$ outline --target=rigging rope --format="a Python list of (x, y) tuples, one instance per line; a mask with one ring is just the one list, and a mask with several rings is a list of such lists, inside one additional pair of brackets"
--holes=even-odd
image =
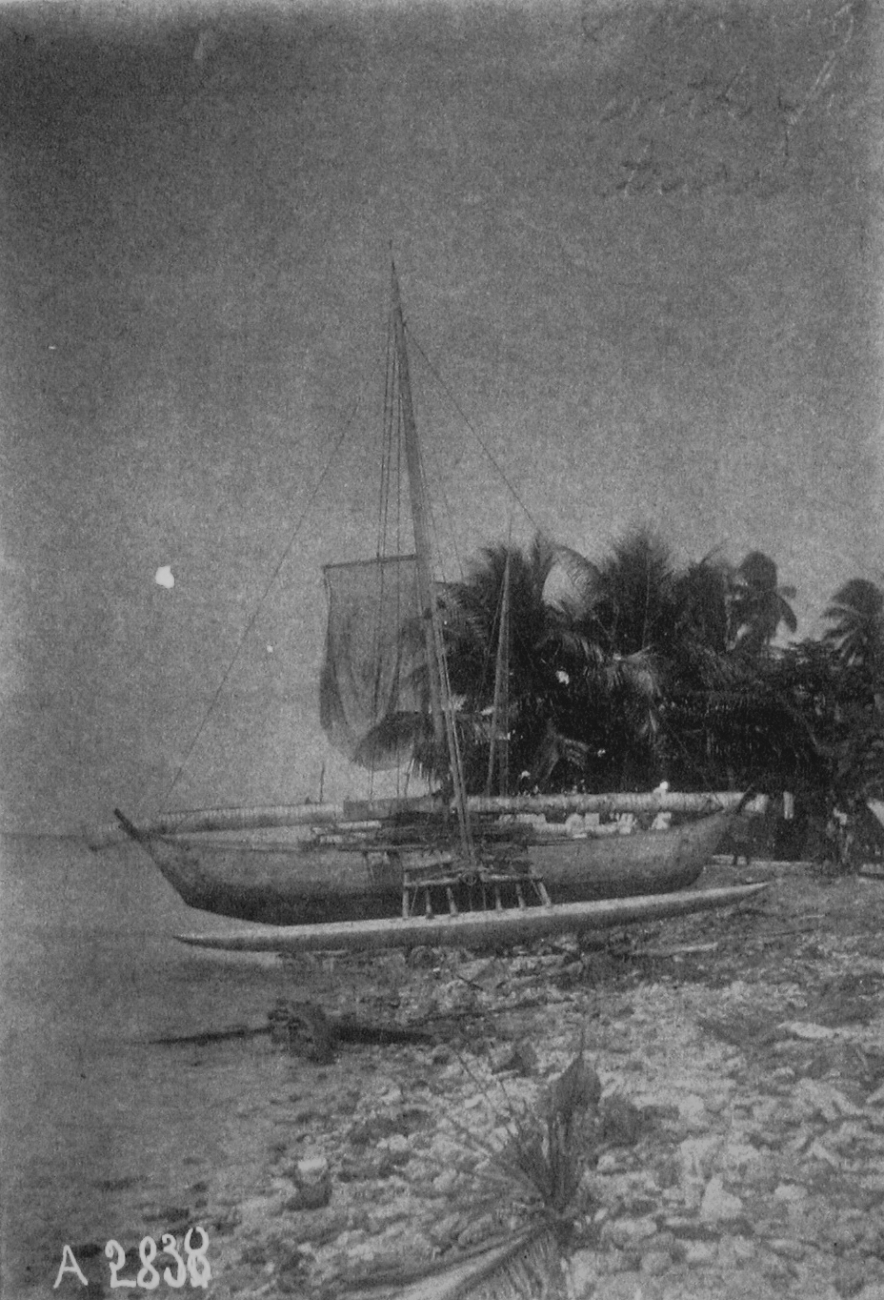
[(237, 643), (232, 657), (213, 695), (205, 714), (184, 755), (175, 774), (162, 799), (161, 807), (169, 800), (197, 744), (207, 725), (240, 654), (244, 644), (257, 620), (266, 599), (286, 561), (303, 526), (314, 505), (317, 496), (355, 419), (360, 406), (358, 398), (352, 412), (333, 448), (302, 513)]
[[(393, 394), (395, 390), (395, 358), (391, 335), (388, 330), (385, 364), (383, 411), (381, 435), (381, 460), (376, 545), (376, 559), (380, 560), (386, 553), (386, 541), (389, 525), (391, 466), (393, 451)], [(381, 682), (381, 664), (380, 647), (383, 623), (385, 571), (382, 566), (379, 570), (379, 586), (374, 637), (375, 678), (373, 688), (373, 714), (378, 717)], [(375, 769), (372, 764), (369, 769), (369, 795), (373, 798)]]
[(414, 333), (410, 329), (409, 339), (420, 353), (426, 365), (479, 445), (494, 469), (537, 533), (543, 531), (511, 482), (455, 398), (445, 381), (433, 365)]

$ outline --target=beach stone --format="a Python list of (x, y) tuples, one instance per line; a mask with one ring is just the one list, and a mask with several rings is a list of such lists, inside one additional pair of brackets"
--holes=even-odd
[(431, 1150), (434, 1159), (442, 1166), (446, 1168), (459, 1164), (463, 1157), (463, 1146), (461, 1141), (456, 1139), (444, 1132), (437, 1132), (433, 1137)]
[(324, 1207), (315, 1211), (305, 1211), (295, 1212), (297, 1207), (287, 1205), (282, 1208), (287, 1212), (292, 1209), (291, 1219), (286, 1220), (287, 1235), (302, 1245), (308, 1242), (314, 1245), (324, 1244), (336, 1238), (351, 1226), (347, 1215), (343, 1210), (330, 1207)]
[(834, 1285), (839, 1297), (850, 1298), (854, 1297), (863, 1290), (867, 1281), (867, 1274), (866, 1269), (862, 1261), (857, 1259), (843, 1259), (836, 1260), (834, 1279)]
[(389, 1115), (373, 1114), (360, 1120), (356, 1120), (345, 1132), (346, 1139), (353, 1147), (370, 1147), (374, 1150), (382, 1140), (392, 1134), (400, 1131), (400, 1125), (398, 1119)]
[(646, 1126), (646, 1113), (627, 1098), (618, 1093), (604, 1099), (601, 1106), (602, 1120), (601, 1139), (618, 1146), (633, 1146), (638, 1142)]
[(795, 1277), (798, 1271), (794, 1262), (790, 1259), (776, 1255), (769, 1255), (761, 1265), (761, 1270), (765, 1279), (774, 1284), (779, 1288), (790, 1283)]
[(366, 1239), (368, 1231), (368, 1227), (354, 1227), (346, 1230), (339, 1235), (335, 1242), (336, 1248), (342, 1251), (348, 1251), (364, 1243)]
[(380, 1233), (391, 1224), (407, 1218), (413, 1213), (413, 1199), (409, 1198), (398, 1198), (390, 1203), (370, 1208), (367, 1213), (369, 1229), (374, 1232)]
[(842, 1118), (864, 1115), (863, 1109), (855, 1104), (841, 1091), (830, 1084), (815, 1080), (803, 1078), (794, 1087), (791, 1098), (792, 1107), (802, 1118), (811, 1119), (819, 1116), (828, 1123), (833, 1123)]
[(623, 1251), (606, 1244), (599, 1256), (599, 1272), (605, 1276), (622, 1271), (631, 1266), (625, 1262), (626, 1258)]
[(866, 1211), (863, 1215), (862, 1219), (855, 1223), (856, 1240), (859, 1247), (881, 1263), (884, 1269), (884, 1210), (878, 1204), (871, 1215)]
[(306, 1187), (299, 1187), (295, 1193), (283, 1203), (285, 1210), (295, 1212), (320, 1210), (329, 1204), (332, 1194), (332, 1187), (331, 1180), (329, 1179), (324, 1182)]
[(815, 1139), (811, 1144), (808, 1150), (807, 1154), (809, 1158), (814, 1159), (834, 1169), (839, 1169), (843, 1167), (844, 1161), (838, 1156), (829, 1150), (819, 1139)]
[(372, 1239), (355, 1241), (347, 1247), (347, 1256), (351, 1263), (358, 1263), (364, 1266), (373, 1263), (377, 1258), (379, 1253), (376, 1241)]
[(444, 1171), (432, 1180), (432, 1188), (438, 1195), (447, 1196), (452, 1192), (460, 1179), (460, 1175), (458, 1171), (453, 1169), (449, 1169)]
[(535, 1076), (539, 1070), (539, 1059), (533, 1044), (526, 1040), (520, 1040), (511, 1045), (504, 1047), (492, 1055), (491, 1066), (493, 1073), (498, 1074), (506, 1072), (512, 1072), (525, 1077)]
[(641, 1274), (635, 1270), (631, 1269), (606, 1276), (602, 1287), (599, 1293), (606, 1300), (651, 1300), (651, 1292), (648, 1287), (653, 1285), (652, 1279), (643, 1279)]
[(726, 1233), (719, 1242), (716, 1254), (716, 1262), (719, 1268), (730, 1269), (739, 1269), (752, 1260), (757, 1252), (754, 1242), (740, 1235), (734, 1236)]
[(709, 1135), (705, 1137), (686, 1138), (678, 1145), (678, 1158), (682, 1169), (689, 1178), (697, 1177), (705, 1179), (709, 1176), (722, 1145), (722, 1139), (716, 1135)]
[(806, 1247), (803, 1242), (794, 1238), (780, 1237), (769, 1238), (766, 1244), (770, 1250), (779, 1256), (792, 1260), (801, 1259), (806, 1253)]
[(243, 1198), (238, 1207), (240, 1222), (246, 1230), (253, 1224), (261, 1225), (271, 1217), (275, 1208), (273, 1199), (269, 1196), (259, 1195), (252, 1196)]
[(568, 1269), (570, 1276), (571, 1289), (575, 1300), (589, 1300), (596, 1292), (601, 1272), (598, 1252), (590, 1249), (581, 1249), (573, 1253), (568, 1262)]
[(327, 1177), (329, 1170), (328, 1160), (322, 1155), (314, 1155), (296, 1161), (297, 1179), (303, 1183), (312, 1183)]
[(679, 1098), (677, 1104), (679, 1115), (682, 1122), (691, 1132), (703, 1132), (709, 1128), (710, 1116), (702, 1097), (695, 1094), (689, 1094)]
[(669, 1251), (665, 1249), (653, 1249), (642, 1254), (640, 1269), (641, 1273), (650, 1276), (660, 1276), (669, 1270), (672, 1265), (672, 1257)]
[(411, 969), (433, 969), (439, 965), (439, 959), (438, 950), (424, 945), (417, 945), (408, 951), (406, 958), (407, 964)]
[(722, 1171), (726, 1173), (747, 1176), (764, 1172), (766, 1163), (757, 1148), (748, 1143), (736, 1141), (729, 1141), (722, 1150), (719, 1159), (719, 1164)]
[(468, 982), (493, 985), (501, 982), (502, 972), (495, 958), (485, 959), (475, 959), (462, 963), (457, 971), (460, 979)]
[(625, 1217), (617, 1219), (609, 1220), (604, 1226), (602, 1233), (602, 1240), (621, 1249), (633, 1249), (640, 1243), (656, 1235), (658, 1231), (657, 1222), (651, 1217), (633, 1218)]
[(721, 1147), (721, 1137), (711, 1135), (703, 1138), (689, 1138), (682, 1141), (679, 1145), (677, 1153), (679, 1172), (679, 1183), (687, 1206), (691, 1208), (700, 1206), (706, 1182), (711, 1173), (715, 1159)]
[(721, 1178), (716, 1175), (710, 1179), (703, 1194), (700, 1206), (700, 1219), (707, 1222), (728, 1221), (738, 1218), (743, 1213), (743, 1204), (739, 1197), (727, 1192), (724, 1188)]
[(411, 1150), (411, 1145), (409, 1139), (401, 1133), (396, 1133), (382, 1140), (378, 1145), (378, 1149), (389, 1152), (392, 1155), (397, 1155), (410, 1154)]
[(730, 1102), (733, 1091), (733, 1086), (727, 1081), (722, 1081), (722, 1086), (727, 1090), (713, 1093), (705, 1094), (704, 1100), (707, 1111), (712, 1115), (719, 1115), (724, 1111)]
[(441, 1246), (451, 1243), (457, 1239), (458, 1235), (464, 1228), (463, 1217), (459, 1212), (454, 1212), (432, 1223), (429, 1229), (429, 1235), (434, 1243)]
[(752, 1100), (750, 1108), (751, 1117), (755, 1124), (763, 1127), (768, 1125), (776, 1116), (781, 1109), (781, 1103), (777, 1098), (761, 1097)]
[(715, 1261), (717, 1251), (717, 1247), (715, 1243), (704, 1241), (691, 1241), (686, 1244), (684, 1253), (685, 1263), (693, 1267), (709, 1265)]
[(795, 1183), (780, 1183), (774, 1188), (773, 1195), (774, 1200), (786, 1204), (803, 1204), (808, 1196), (808, 1191), (803, 1185)]
[(816, 1023), (796, 1021), (780, 1022), (778, 1028), (793, 1037), (809, 1041), (820, 1041), (836, 1037), (836, 1030)]

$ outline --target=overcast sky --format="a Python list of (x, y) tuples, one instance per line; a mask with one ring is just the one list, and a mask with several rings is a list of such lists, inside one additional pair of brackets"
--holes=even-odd
[[(878, 18), (862, 1), (765, 5), (650, 3), (531, 5), (219, 6), (166, 11), (133, 4), (5, 7), (0, 14), (2, 145), (2, 806), (6, 825), (65, 829), (107, 818), (111, 809), (315, 798), (324, 761), (327, 797), (365, 790), (329, 751), (317, 726), (316, 681), (324, 636), (321, 564), (374, 552), (388, 246), (393, 240), (412, 339), (421, 426), (447, 574), (485, 542), (529, 538), (536, 527), (596, 558), (631, 524), (653, 523), (681, 561), (718, 549), (734, 561), (754, 547), (773, 555), (808, 634), (837, 586), (852, 576), (884, 577), (880, 295), (881, 107)], [(464, 411), (481, 442), (441, 397), (421, 349)], [(323, 478), (331, 449), (348, 427), (342, 452)], [(154, 580), (169, 565), (174, 587)]]

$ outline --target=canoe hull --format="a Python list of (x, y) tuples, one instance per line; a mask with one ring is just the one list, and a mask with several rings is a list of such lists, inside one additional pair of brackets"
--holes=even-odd
[[(401, 916), (403, 870), (428, 855), (402, 847), (387, 851), (367, 844), (363, 849), (299, 843), (243, 843), (188, 836), (155, 835), (127, 825), (130, 835), (144, 848), (185, 903), (197, 909), (229, 917), (275, 925), (310, 925)], [(541, 876), (553, 903), (560, 904), (680, 891), (694, 883), (715, 851), (732, 814), (720, 812), (673, 829), (577, 839), (541, 837), (512, 850)]]

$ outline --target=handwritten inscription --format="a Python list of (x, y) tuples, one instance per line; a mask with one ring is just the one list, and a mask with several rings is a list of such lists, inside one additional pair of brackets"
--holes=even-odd
[[(125, 1249), (115, 1240), (108, 1240), (104, 1252), (109, 1263), (110, 1289), (137, 1288), (149, 1291), (157, 1290), (162, 1284), (169, 1288), (180, 1289), (188, 1285), (193, 1288), (207, 1288), (212, 1275), (207, 1253), (209, 1245), (208, 1235), (202, 1227), (188, 1229), (180, 1251), (176, 1237), (170, 1233), (162, 1234), (159, 1247), (152, 1237), (144, 1237), (138, 1245), (139, 1268), (135, 1277), (120, 1276), (128, 1263)], [(76, 1278), (84, 1287), (89, 1285), (71, 1246), (64, 1244), (59, 1269), (53, 1287), (57, 1288), (65, 1276)]]

